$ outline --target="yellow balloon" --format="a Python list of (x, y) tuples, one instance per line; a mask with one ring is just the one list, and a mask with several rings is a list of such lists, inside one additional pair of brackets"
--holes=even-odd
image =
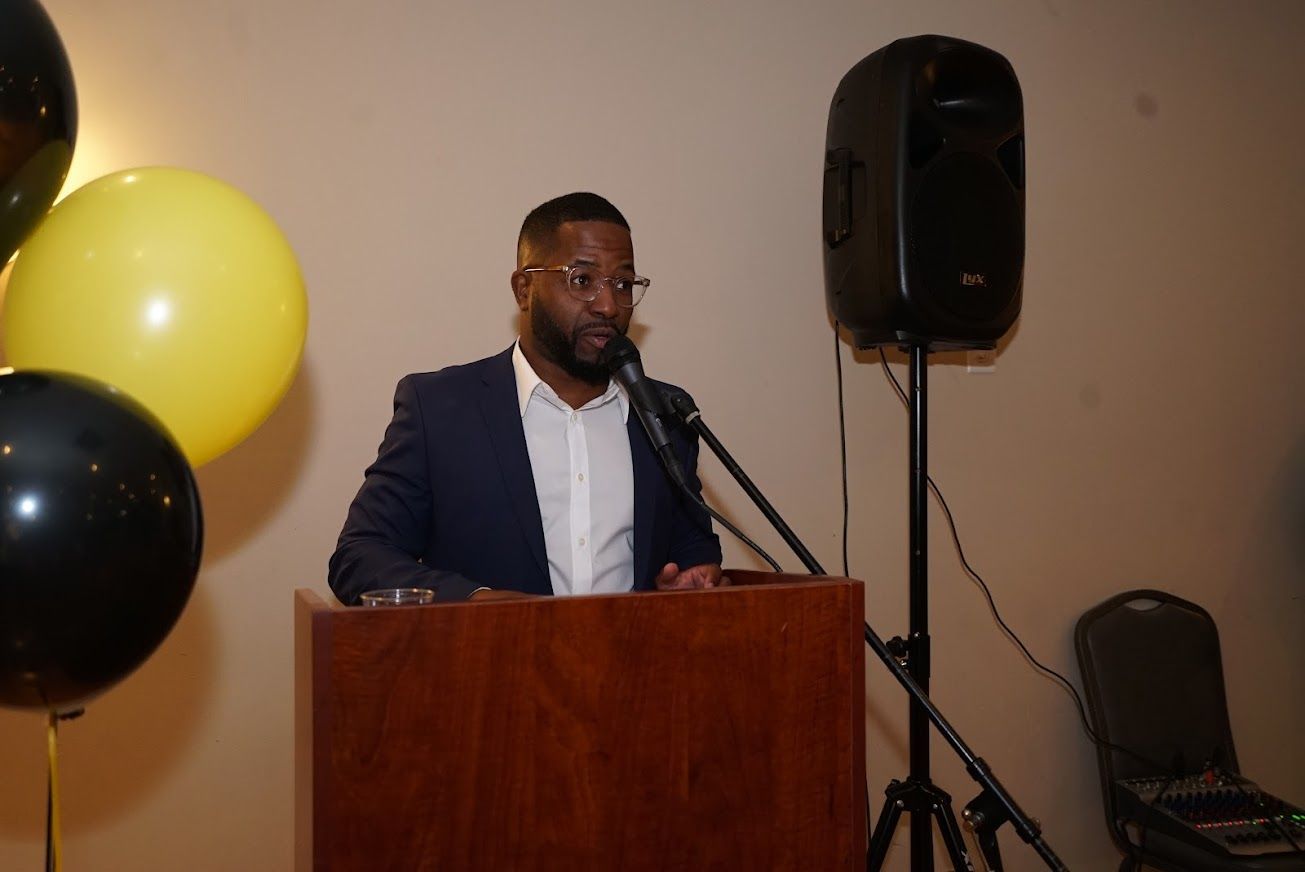
[(53, 369), (86, 375), (116, 386), (149, 408), (169, 429), (194, 467), (213, 459), (239, 443), (265, 420), (286, 393), (298, 368), (307, 329), (307, 298), (294, 252), (270, 216), (236, 188), (194, 171), (155, 167), (118, 172), (87, 184), (56, 206), (20, 250), (9, 281), (2, 317), (8, 361), (17, 369)]

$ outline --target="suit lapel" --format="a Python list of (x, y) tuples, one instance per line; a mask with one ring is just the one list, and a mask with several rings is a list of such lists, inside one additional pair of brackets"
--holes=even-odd
[(516, 393), (516, 381), (509, 350), (490, 359), (483, 380), (485, 387), (481, 397), (481, 408), (513, 509), (547, 587), (549, 573), (540, 511)]
[(627, 423), (632, 462), (634, 486), (634, 589), (650, 584), (661, 567), (651, 565), (654, 524), (657, 517), (656, 509), (662, 474), (648, 439), (636, 414), (631, 410)]

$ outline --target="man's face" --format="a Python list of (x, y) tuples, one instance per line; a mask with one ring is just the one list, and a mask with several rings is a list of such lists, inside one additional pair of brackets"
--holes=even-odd
[[(569, 375), (589, 384), (607, 384), (609, 374), (601, 362), (601, 351), (610, 338), (628, 330), (632, 309), (617, 307), (610, 287), (603, 285), (594, 300), (586, 303), (577, 299), (567, 290), (565, 273), (560, 272), (522, 274), (515, 286), (519, 308), (527, 313), (535, 349)], [(601, 221), (565, 222), (557, 230), (552, 251), (532, 253), (530, 266), (589, 265), (605, 276), (634, 275), (632, 240), (629, 231), (619, 225)]]

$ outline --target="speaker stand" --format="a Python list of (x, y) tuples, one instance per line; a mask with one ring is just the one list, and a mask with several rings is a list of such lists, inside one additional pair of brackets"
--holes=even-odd
[[(928, 713), (914, 696), (909, 707), (909, 744), (910, 776), (904, 781), (892, 780), (886, 790), (885, 805), (871, 838), (866, 868), (872, 872), (880, 871), (901, 812), (910, 812), (910, 855), (912, 872), (934, 872), (934, 856), (931, 817), (937, 818), (942, 838), (956, 870), (974, 870), (964, 844), (948, 794), (932, 783), (930, 775), (930, 734)], [(928, 498), (927, 447), (927, 347), (916, 344), (909, 345), (909, 398), (910, 486), (909, 509), (909, 639), (894, 638), (887, 643), (890, 650), (924, 692), (928, 693), (930, 670), (930, 638), (928, 632), (927, 502)]]

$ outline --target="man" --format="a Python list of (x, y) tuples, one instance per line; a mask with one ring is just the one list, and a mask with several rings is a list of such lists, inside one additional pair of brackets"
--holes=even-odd
[[(404, 377), (397, 386), (392, 422), (349, 512), (329, 568), (329, 583), (340, 601), (353, 604), (366, 590), (408, 587), (434, 588), (437, 600), (482, 599), (524, 594), (560, 595), (706, 587), (721, 584), (721, 550), (705, 513), (676, 489), (665, 474), (640, 423), (601, 362), (601, 350), (612, 337), (624, 333), (649, 280), (636, 276), (629, 225), (613, 204), (594, 194), (574, 193), (541, 204), (523, 222), (511, 287), (524, 324), (519, 341), (506, 351), (475, 363)], [(676, 430), (673, 444), (698, 492), (696, 438)]]

